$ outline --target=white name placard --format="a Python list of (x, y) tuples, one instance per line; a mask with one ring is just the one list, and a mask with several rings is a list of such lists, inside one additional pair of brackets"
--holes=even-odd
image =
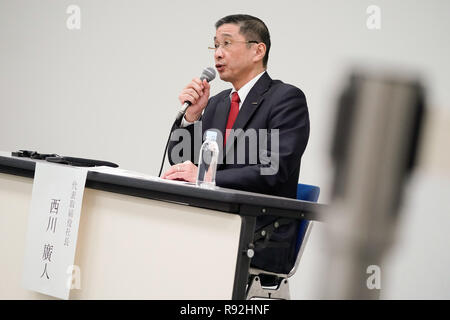
[(62, 299), (68, 299), (72, 280), (72, 274), (82, 202), (87, 173), (87, 169), (41, 162), (37, 162), (35, 172), (32, 195), (31, 206), (29, 214), (25, 253), (23, 284), (25, 288)]

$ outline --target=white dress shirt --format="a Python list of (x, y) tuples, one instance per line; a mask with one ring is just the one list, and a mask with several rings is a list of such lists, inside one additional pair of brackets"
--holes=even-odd
[[(243, 104), (248, 94), (255, 84), (266, 71), (265, 70), (259, 74), (252, 79), (248, 82), (242, 87), (238, 90), (236, 90), (234, 87), (230, 93), (230, 102), (231, 100), (232, 93), (233, 93), (237, 91), (239, 96), (240, 100), (239, 107), (239, 111)], [(184, 116), (181, 123), (181, 127), (185, 127), (194, 123), (195, 122), (190, 122), (185, 119), (185, 117)]]

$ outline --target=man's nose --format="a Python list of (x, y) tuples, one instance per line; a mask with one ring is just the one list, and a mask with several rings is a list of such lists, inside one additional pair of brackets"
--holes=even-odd
[(219, 60), (223, 58), (223, 51), (222, 46), (219, 46), (215, 51), (214, 56), (216, 60)]

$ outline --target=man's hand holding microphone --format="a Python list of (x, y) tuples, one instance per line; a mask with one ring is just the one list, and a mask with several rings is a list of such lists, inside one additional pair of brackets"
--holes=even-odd
[[(184, 116), (186, 121), (191, 123), (199, 119), (204, 109), (206, 108), (210, 94), (210, 86), (209, 82), (215, 78), (215, 70), (211, 68), (204, 69), (200, 78), (195, 78), (183, 89), (178, 98), (182, 106), (177, 116), (177, 121), (181, 121)], [(198, 168), (190, 161), (185, 161), (185, 162), (171, 166), (162, 176), (163, 179), (188, 181), (189, 182), (196, 182)]]
[(179, 101), (183, 104), (188, 100), (191, 104), (187, 109), (185, 115), (185, 120), (189, 122), (193, 122), (199, 119), (208, 102), (209, 97), (210, 93), (210, 85), (206, 79), (200, 80), (200, 78), (194, 78), (182, 91), (179, 96)]

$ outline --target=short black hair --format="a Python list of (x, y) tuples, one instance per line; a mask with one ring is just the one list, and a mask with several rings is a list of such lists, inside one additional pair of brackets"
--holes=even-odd
[(234, 24), (239, 25), (241, 34), (244, 35), (247, 41), (254, 41), (263, 42), (266, 46), (266, 51), (265, 55), (263, 59), (263, 65), (266, 69), (271, 44), (269, 31), (267, 27), (264, 22), (260, 19), (250, 15), (240, 14), (236, 14), (234, 15), (229, 15), (217, 21), (215, 25), (216, 29), (217, 29), (224, 24)]

